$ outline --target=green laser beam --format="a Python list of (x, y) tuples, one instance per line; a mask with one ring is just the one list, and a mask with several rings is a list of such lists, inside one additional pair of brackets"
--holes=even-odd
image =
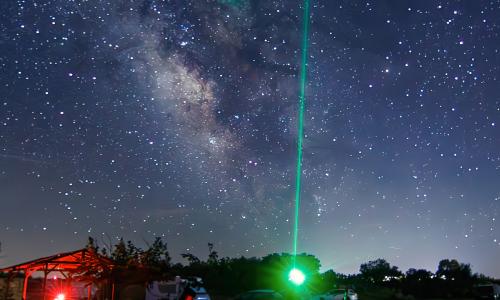
[(303, 17), (303, 28), (302, 49), (300, 73), (299, 109), (298, 116), (298, 129), (297, 152), (296, 178), (295, 187), (295, 211), (294, 215), (295, 219), (294, 224), (293, 247), (293, 259), (294, 267), (296, 264), (297, 249), (298, 239), (299, 218), (300, 208), (301, 180), (303, 137), (305, 98), (307, 63), (308, 37), (309, 33), (309, 24), (310, 14), (309, 10), (310, 2), (309, 0), (304, 0)]

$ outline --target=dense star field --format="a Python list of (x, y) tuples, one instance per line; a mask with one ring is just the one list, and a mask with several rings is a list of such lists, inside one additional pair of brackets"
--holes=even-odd
[[(179, 253), (190, 252), (205, 258), (211, 241), (222, 256), (260, 256), (275, 252), (292, 252), (292, 240), (302, 12), (301, 0), (225, 0), (79, 0), (23, 1), (0, 0), (0, 240), (2, 244), (0, 266), (82, 247), (90, 234), (103, 246), (123, 237), (139, 244), (164, 236), (174, 260), (181, 261)], [(347, 273), (357, 272), (361, 263), (381, 257), (404, 270), (413, 266), (435, 271), (440, 258), (454, 258), (472, 265), (473, 271), (500, 277), (500, 52), (500, 1), (358, 1), (312, 0), (304, 131), (301, 221), (298, 250), (317, 255), (324, 267)]]

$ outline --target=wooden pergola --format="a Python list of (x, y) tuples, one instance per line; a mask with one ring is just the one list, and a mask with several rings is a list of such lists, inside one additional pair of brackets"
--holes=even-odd
[[(0, 269), (0, 273), (14, 274), (23, 272), (24, 276), (23, 292), (22, 299), (27, 300), (28, 281), (31, 275), (35, 272), (43, 272), (43, 277), (42, 290), (43, 300), (46, 300), (46, 284), (48, 274), (52, 272), (57, 272), (61, 274), (67, 279), (71, 279), (75, 278), (81, 281), (88, 282), (88, 299), (91, 299), (91, 284), (100, 280), (103, 275), (110, 274), (113, 268), (113, 264), (112, 260), (98, 253), (91, 247), (41, 258), (4, 268)], [(112, 288), (112, 300), (114, 300), (114, 282)], [(9, 285), (7, 282), (7, 290)]]

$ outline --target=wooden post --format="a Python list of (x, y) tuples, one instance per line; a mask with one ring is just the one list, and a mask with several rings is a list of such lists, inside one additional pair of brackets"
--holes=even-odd
[[(63, 290), (67, 291), (67, 298), (72, 298), (73, 295), (72, 294), (73, 290), (72, 285), (72, 277), (70, 273), (67, 277), (65, 276), (67, 278), (66, 282), (66, 286), (63, 286)], [(62, 272), (61, 272), (61, 273), (65, 274)]]
[(5, 284), (4, 299), (7, 300), (9, 299), (9, 296), (10, 282), (12, 274), (10, 272), (7, 276), (7, 278)]
[(115, 300), (115, 284), (113, 280), (112, 287), (112, 291), (111, 300)]
[(26, 270), (25, 273), (23, 285), (23, 289), (22, 300), (27, 300), (27, 296), (28, 284), (30, 275), (31, 275), (29, 270)]
[(44, 270), (44, 275), (42, 289), (42, 299), (45, 300), (46, 298), (46, 284), (48, 272), (46, 267)]
[(92, 284), (89, 284), (88, 287), (88, 300), (91, 300), (92, 296), (91, 291)]

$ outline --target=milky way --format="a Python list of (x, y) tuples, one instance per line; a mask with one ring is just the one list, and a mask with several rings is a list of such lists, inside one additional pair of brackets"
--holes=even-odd
[[(204, 258), (210, 241), (223, 256), (256, 256), (292, 250), (293, 209), (302, 10), (300, 1), (131, 0), (123, 1), (11, 1), (0, 2), (0, 240), (3, 244), (0, 266), (83, 246), (89, 234), (105, 247), (122, 236), (141, 245), (159, 235), (165, 238), (176, 261), (182, 252), (191, 252)], [(311, 28), (305, 125), (302, 208), (299, 250), (319, 256), (324, 267), (347, 273), (356, 272), (362, 262), (381, 257), (402, 268), (421, 267), (435, 272), (439, 259), (452, 258), (471, 264), (474, 271), (500, 277), (500, 240), (498, 223), (500, 203), (500, 99), (498, 95), (500, 55), (500, 1), (327, 1), (311, 1)]]

